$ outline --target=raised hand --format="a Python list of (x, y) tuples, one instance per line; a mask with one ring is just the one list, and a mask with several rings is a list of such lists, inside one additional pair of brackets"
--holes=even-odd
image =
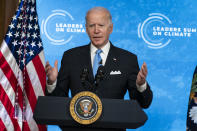
[(145, 62), (144, 62), (137, 76), (136, 83), (136, 84), (140, 86), (144, 84), (146, 81), (146, 77), (148, 73), (147, 68), (147, 66)]
[(48, 79), (47, 82), (49, 85), (53, 84), (56, 80), (57, 79), (58, 71), (58, 61), (56, 60), (54, 64), (54, 67), (51, 66), (47, 60), (47, 62), (45, 68), (46, 75)]

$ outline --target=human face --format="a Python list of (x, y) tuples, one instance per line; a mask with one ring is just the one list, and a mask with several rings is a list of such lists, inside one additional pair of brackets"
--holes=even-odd
[(105, 44), (106, 45), (109, 39), (109, 37), (112, 32), (113, 28), (113, 24), (111, 23), (107, 14), (105, 11), (93, 11), (95, 10), (88, 12), (86, 19), (86, 31), (93, 45), (98, 48), (102, 48)]

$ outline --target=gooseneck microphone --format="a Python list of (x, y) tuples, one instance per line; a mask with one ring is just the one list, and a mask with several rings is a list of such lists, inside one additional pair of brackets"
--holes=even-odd
[(80, 76), (81, 82), (83, 87), (85, 87), (85, 82), (88, 81), (88, 75), (89, 73), (87, 68), (84, 68), (83, 67), (82, 72)]
[(87, 68), (83, 68), (82, 70), (82, 74), (81, 72), (80, 76), (82, 87), (81, 89), (80, 87), (80, 91), (88, 91), (86, 90), (93, 91), (94, 90), (93, 86), (94, 85), (90, 83), (88, 75), (89, 75), (89, 72)]
[(93, 83), (90, 82), (88, 77), (89, 73), (89, 72), (87, 68), (83, 68), (81, 74), (80, 73), (80, 78), (82, 85), (83, 88), (81, 88), (81, 92), (83, 90), (88, 90), (93, 91), (93, 92), (97, 90), (98, 88), (99, 83), (104, 79), (105, 75), (105, 69), (103, 65), (100, 65), (97, 71), (97, 74), (96, 75)]

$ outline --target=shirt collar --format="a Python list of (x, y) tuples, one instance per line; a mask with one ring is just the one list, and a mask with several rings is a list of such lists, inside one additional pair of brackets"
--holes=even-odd
[[(103, 54), (104, 53), (106, 56), (108, 54), (110, 47), (110, 42), (108, 41), (106, 45), (104, 45), (101, 49)], [(97, 49), (98, 51), (98, 48), (97, 48), (91, 43), (90, 47), (91, 53), (95, 53)]]

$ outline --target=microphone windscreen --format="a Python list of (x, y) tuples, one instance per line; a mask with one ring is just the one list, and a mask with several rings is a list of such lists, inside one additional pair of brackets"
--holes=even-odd
[(105, 69), (103, 65), (100, 65), (97, 71), (97, 74), (104, 74), (105, 73)]

